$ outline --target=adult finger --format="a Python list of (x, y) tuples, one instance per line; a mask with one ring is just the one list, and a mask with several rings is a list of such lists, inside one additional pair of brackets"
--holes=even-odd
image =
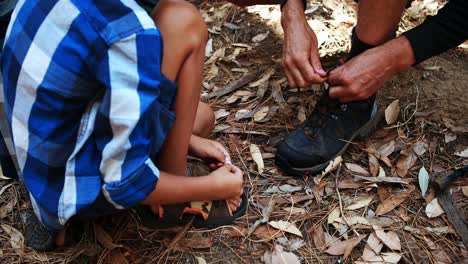
[(331, 98), (338, 99), (342, 98), (351, 97), (350, 90), (348, 87), (344, 86), (332, 86), (329, 91), (329, 95)]
[(318, 52), (316, 50), (312, 50), (310, 58), (310, 62), (313, 68), (315, 73), (319, 75), (322, 79), (326, 77), (327, 75), (327, 74), (323, 69)]
[(310, 85), (323, 82), (323, 78), (318, 74), (316, 72), (312, 66), (307, 60), (303, 65), (298, 68), (302, 70), (301, 71), (302, 75), (305, 80), (305, 86), (310, 86)]
[(327, 80), (328, 83), (333, 86), (334, 85), (339, 85), (343, 83), (342, 76), (343, 66), (339, 66), (339, 67), (329, 72)]
[(298, 87), (303, 88), (307, 86), (305, 81), (300, 70), (297, 68), (296, 68), (291, 69), (291, 70), (294, 80)]
[(230, 170), (230, 172), (235, 174), (237, 176), (243, 176), (243, 173), (241, 169), (234, 165), (231, 165)]
[(297, 86), (296, 82), (295, 82), (293, 77), (291, 73), (290, 74), (289, 66), (284, 63), (282, 63), (283, 67), (283, 70), (289, 85), (292, 88), (296, 88)]

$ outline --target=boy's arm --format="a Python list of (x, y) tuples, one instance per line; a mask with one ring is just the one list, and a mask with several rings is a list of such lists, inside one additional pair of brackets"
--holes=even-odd
[(105, 85), (105, 91), (96, 121), (96, 128), (94, 132), (97, 147), (101, 154), (100, 172), (103, 182), (102, 191), (109, 202), (119, 209), (132, 207), (147, 197), (155, 187), (160, 176), (160, 172), (151, 159), (160, 148), (174, 120), (174, 114), (169, 108), (176, 91), (175, 84), (164, 77), (161, 72), (162, 47), (161, 36), (157, 29), (145, 29), (112, 44), (104, 54), (100, 53), (95, 69), (97, 78)]

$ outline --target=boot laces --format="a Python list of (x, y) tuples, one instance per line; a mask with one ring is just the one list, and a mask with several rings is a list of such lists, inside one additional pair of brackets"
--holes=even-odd
[(349, 105), (341, 103), (337, 100), (332, 99), (329, 97), (327, 91), (321, 97), (317, 104), (316, 108), (310, 117), (306, 119), (303, 125), (304, 130), (307, 135), (312, 136), (316, 136), (319, 129), (324, 127), (330, 120), (335, 119), (335, 120), (339, 119), (340, 114), (347, 110), (348, 106)]

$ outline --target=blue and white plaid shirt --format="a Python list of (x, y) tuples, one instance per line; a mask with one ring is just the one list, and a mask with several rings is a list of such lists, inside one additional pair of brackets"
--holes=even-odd
[(36, 214), (45, 226), (52, 230), (60, 230), (70, 218), (94, 203), (98, 196), (102, 196), (117, 209), (130, 208), (145, 198), (154, 189), (159, 176), (159, 171), (151, 160), (158, 152), (175, 118), (174, 113), (169, 110), (176, 92), (175, 83), (165, 78), (161, 71), (162, 51), (162, 38), (153, 21), (134, 0), (20, 0), (15, 8), (7, 33), (1, 60), (6, 114), (15, 147), (18, 165), (27, 188)]

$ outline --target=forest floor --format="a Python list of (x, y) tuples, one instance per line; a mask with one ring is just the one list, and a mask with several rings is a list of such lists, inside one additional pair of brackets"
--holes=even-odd
[[(392, 125), (382, 121), (378, 129), (364, 141), (355, 141), (334, 168), (323, 175), (300, 177), (286, 175), (273, 164), (276, 143), (311, 113), (321, 92), (320, 86), (298, 90), (289, 88), (280, 67), (282, 32), (279, 22), (280, 12), (277, 6), (235, 7), (229, 3), (198, 3), (209, 29), (202, 99), (211, 105), (216, 112), (217, 124), (212, 138), (227, 146), (235, 162), (245, 173), (245, 185), (249, 195), (249, 206), (246, 214), (233, 225), (209, 230), (180, 227), (164, 230), (154, 230), (143, 227), (134, 212), (128, 211), (85, 224), (81, 241), (69, 247), (48, 253), (39, 253), (23, 246), (22, 228), (16, 217), (30, 206), (19, 183), (4, 178), (0, 179), (0, 263), (300, 263), (398, 263), (460, 263), (468, 258), (468, 252), (435, 199), (437, 191), (430, 185), (423, 196), (421, 185), (429, 178), (468, 165), (468, 44), (433, 58), (388, 81), (379, 92), (378, 105), (382, 111), (387, 109), (387, 115), (398, 114), (398, 119)], [(356, 19), (356, 4), (351, 0), (326, 0), (318, 2), (309, 1), (308, 17), (318, 36), (321, 56), (326, 69), (332, 69), (349, 48), (349, 36)], [(416, 1), (405, 14), (398, 32), (404, 31), (422, 22), (425, 15), (434, 13), (442, 5), (441, 1)], [(468, 217), (468, 177), (457, 179), (450, 187), (458, 208)], [(216, 96), (234, 82), (248, 78), (252, 81), (226, 94)]]

